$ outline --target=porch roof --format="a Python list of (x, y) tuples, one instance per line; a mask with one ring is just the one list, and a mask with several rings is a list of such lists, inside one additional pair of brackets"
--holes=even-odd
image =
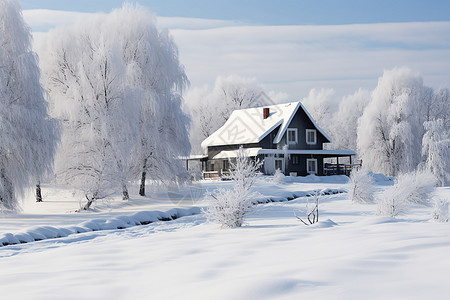
[[(272, 154), (305, 155), (321, 155), (329, 157), (344, 156), (349, 156), (356, 155), (356, 152), (349, 150), (291, 150), (273, 149), (251, 148), (246, 148), (247, 154), (250, 157), (254, 157), (258, 155), (268, 154)], [(227, 151), (222, 151), (213, 157), (213, 159), (221, 159), (236, 158), (238, 150), (229, 150)]]
[(182, 156), (177, 157), (182, 160), (201, 160), (206, 159), (209, 157), (206, 155), (202, 154), (197, 154), (199, 155)]

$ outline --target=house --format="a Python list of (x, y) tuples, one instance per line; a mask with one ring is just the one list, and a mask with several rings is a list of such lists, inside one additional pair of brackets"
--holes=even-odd
[[(246, 148), (249, 157), (264, 161), (261, 171), (265, 174), (272, 174), (279, 168), (285, 175), (304, 176), (309, 174), (324, 175), (345, 173), (346, 166), (339, 164), (339, 157), (348, 157), (351, 165), (351, 156), (357, 154), (353, 151), (343, 150), (325, 150), (322, 144), (331, 142), (330, 138), (316, 123), (300, 101), (284, 104), (244, 109), (234, 111), (224, 125), (201, 143), (205, 155), (201, 158), (204, 177), (216, 177), (230, 169), (229, 161), (236, 157), (237, 150), (241, 146)], [(336, 164), (324, 163), (326, 158), (332, 158), (336, 159)]]

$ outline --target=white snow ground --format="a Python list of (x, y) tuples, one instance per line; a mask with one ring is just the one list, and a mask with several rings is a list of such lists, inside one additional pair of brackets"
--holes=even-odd
[[(159, 222), (122, 229), (91, 231), (54, 239), (0, 247), (0, 299), (301, 299), (305, 297), (317, 299), (409, 299), (448, 298), (450, 293), (448, 282), (450, 271), (450, 224), (431, 222), (431, 207), (416, 206), (406, 215), (395, 218), (375, 216), (376, 205), (353, 205), (344, 193), (321, 197), (320, 223), (307, 227), (293, 216), (304, 214), (306, 198), (258, 205), (256, 209), (248, 218), (244, 227), (236, 229), (222, 229), (216, 224), (207, 223), (203, 215), (186, 216), (169, 222)], [(57, 228), (68, 228), (86, 221), (99, 219), (110, 220), (133, 215), (140, 211), (167, 211), (175, 207), (204, 206), (199, 200), (204, 191), (231, 183), (209, 181), (178, 191), (178, 196), (158, 191), (152, 198), (133, 197), (127, 204), (116, 199), (98, 204), (92, 213), (75, 213), (79, 197), (62, 188), (46, 187), (44, 203), (27, 202), (24, 206), (24, 213), (17, 215), (0, 215), (0, 239), (7, 233), (31, 232), (47, 225)], [(259, 180), (255, 188), (265, 196), (273, 199), (291, 196), (295, 193), (325, 188), (340, 189), (344, 187), (345, 177), (286, 179), (293, 182), (276, 186), (267, 177)], [(450, 188), (440, 188), (439, 195), (450, 199)], [(391, 183), (378, 178), (379, 192)]]

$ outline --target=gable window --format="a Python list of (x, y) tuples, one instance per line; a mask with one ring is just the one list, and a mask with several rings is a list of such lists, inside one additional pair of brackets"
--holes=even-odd
[(287, 131), (287, 140), (288, 144), (297, 144), (298, 142), (298, 135), (297, 128), (288, 128)]
[(310, 174), (317, 174), (317, 159), (307, 159), (306, 161), (307, 169), (307, 173)]
[(309, 144), (316, 144), (317, 142), (317, 137), (316, 130), (312, 129), (306, 129), (306, 143)]

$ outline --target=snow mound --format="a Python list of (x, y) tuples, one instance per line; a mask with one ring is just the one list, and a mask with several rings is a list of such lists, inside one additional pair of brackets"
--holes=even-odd
[(339, 225), (330, 219), (328, 219), (324, 221), (320, 221), (309, 226), (309, 227), (320, 228), (328, 228), (336, 226), (338, 226)]
[(369, 172), (369, 175), (373, 177), (374, 181), (377, 185), (393, 185), (394, 183), (394, 178), (391, 176), (385, 176), (384, 174), (380, 173), (375, 173)]
[(32, 228), (25, 232), (17, 233), (5, 233), (0, 236), (0, 247), (15, 244), (26, 243), (48, 239), (52, 239), (64, 237), (74, 234), (92, 231), (109, 230), (122, 229), (134, 226), (144, 225), (159, 221), (168, 221), (177, 219), (186, 216), (200, 214), (202, 210), (198, 207), (192, 207), (187, 209), (175, 208), (166, 212), (156, 211), (142, 211), (129, 216), (120, 216), (116, 218), (107, 220), (103, 219), (97, 219), (86, 221), (76, 226), (64, 227), (59, 228), (48, 226), (43, 226)]
[[(316, 192), (316, 191), (312, 190), (314, 191), (305, 191), (289, 192), (285, 192), (280, 195), (276, 196), (270, 196), (261, 198), (254, 201), (253, 200), (253, 204), (263, 204), (273, 202), (282, 202), (296, 200), (294, 199), (305, 197), (310, 197), (315, 196)], [(342, 193), (346, 193), (348, 192), (344, 189), (332, 189), (329, 188), (321, 190), (319, 192), (321, 196), (338, 194)]]

